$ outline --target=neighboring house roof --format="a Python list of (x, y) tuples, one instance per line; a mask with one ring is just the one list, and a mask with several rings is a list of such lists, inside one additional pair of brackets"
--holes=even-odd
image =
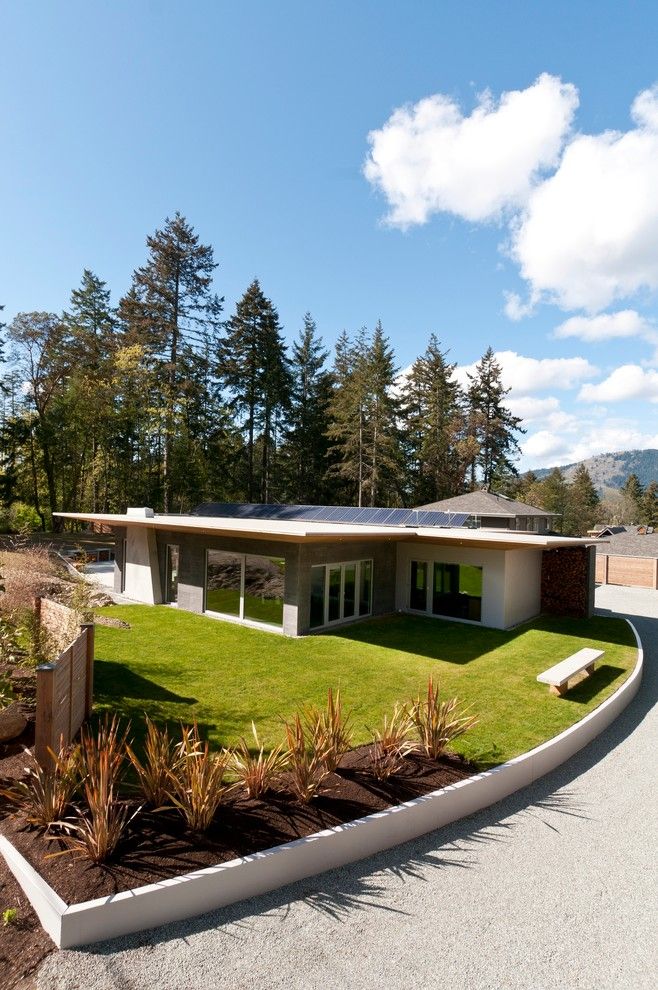
[(498, 516), (502, 518), (513, 518), (523, 516), (558, 517), (560, 513), (553, 513), (504, 496), (484, 491), (473, 492), (431, 503), (417, 508), (427, 510), (466, 512), (475, 516)]
[(266, 536), (287, 542), (315, 542), (332, 540), (346, 542), (361, 540), (365, 537), (374, 540), (410, 540), (450, 545), (506, 549), (550, 549), (568, 546), (578, 546), (594, 541), (577, 538), (559, 537), (510, 531), (489, 531), (477, 529), (419, 526), (395, 526), (305, 521), (301, 522), (266, 519), (246, 519), (211, 516), (156, 514), (149, 510), (129, 509), (126, 514), (54, 513), (59, 517), (84, 521), (105, 523), (114, 527), (138, 526), (155, 529), (216, 535), (229, 535), (257, 539)]
[(626, 532), (628, 528), (622, 525), (616, 526), (612, 525), (608, 526), (603, 525), (599, 525), (590, 530), (586, 531), (588, 536), (594, 536), (598, 538)]
[[(658, 533), (654, 532), (643, 534), (637, 531), (645, 527), (630, 526), (622, 528), (622, 532), (614, 532), (597, 542), (597, 553), (603, 555), (641, 557), (648, 558), (658, 558)], [(610, 527), (616, 530), (620, 527)]]

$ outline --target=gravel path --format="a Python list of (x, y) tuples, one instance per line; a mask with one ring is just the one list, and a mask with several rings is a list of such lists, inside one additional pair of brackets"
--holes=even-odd
[(631, 616), (645, 645), (645, 676), (637, 698), (607, 732), (566, 764), (531, 787), (474, 816), (375, 858), (197, 919), (78, 951), (63, 951), (48, 958), (39, 975), (38, 990), (138, 990), (187, 990), (225, 988), (233, 990), (335, 990), (366, 988), (440, 987), (455, 990), (579, 988), (633, 990), (654, 986), (658, 959), (655, 934), (658, 801), (654, 782), (658, 732), (655, 704), (658, 684), (658, 593), (607, 587), (597, 591), (597, 606)]

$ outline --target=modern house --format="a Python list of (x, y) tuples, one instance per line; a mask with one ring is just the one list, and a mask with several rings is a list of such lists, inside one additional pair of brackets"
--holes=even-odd
[(58, 513), (64, 518), (108, 525), (115, 536), (115, 590), (134, 600), (147, 603), (169, 603), (180, 608), (279, 631), (292, 637), (370, 617), (400, 611), (454, 619), (504, 630), (544, 612), (588, 616), (593, 609), (594, 557), (591, 541), (534, 534), (465, 528), (466, 516), (432, 511), (300, 506), (206, 504), (188, 515), (158, 514), (147, 508), (129, 508), (125, 514)]
[(467, 525), (478, 528), (501, 529), (540, 533), (546, 533), (553, 529), (559, 514), (549, 512), (496, 493), (484, 491), (476, 491), (425, 505), (420, 509), (464, 513), (468, 514)]
[(658, 589), (658, 534), (650, 526), (601, 526), (589, 532), (596, 537), (596, 583)]

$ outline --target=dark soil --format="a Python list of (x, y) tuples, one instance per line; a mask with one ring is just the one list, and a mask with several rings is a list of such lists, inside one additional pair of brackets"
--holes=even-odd
[[(36, 970), (42, 961), (55, 947), (41, 926), (27, 899), (0, 855), (0, 915), (7, 909), (17, 909), (16, 920), (4, 926), (0, 919), (0, 986), (5, 990), (31, 990), (35, 985)], [(10, 780), (22, 776), (26, 761), (24, 747), (33, 745), (34, 739), (33, 715), (22, 737), (14, 742), (0, 746), (0, 780)], [(0, 831), (3, 827), (2, 820), (8, 810), (0, 797)]]
[[(304, 807), (283, 790), (272, 791), (264, 801), (249, 800), (234, 792), (221, 805), (212, 828), (202, 836), (187, 833), (179, 813), (173, 810), (140, 814), (131, 827), (113, 861), (99, 867), (69, 854), (47, 858), (64, 846), (59, 839), (47, 841), (40, 832), (27, 826), (20, 813), (0, 813), (0, 829), (68, 904), (109, 895), (257, 852), (390, 807), (463, 779), (478, 771), (458, 756), (449, 755), (434, 763), (415, 753), (406, 759), (404, 772), (384, 782), (377, 781), (368, 770), (369, 747), (360, 747), (344, 756), (338, 771), (329, 777), (323, 794)], [(12, 896), (23, 900), (18, 912), (27, 925), (26, 931), (1, 929), (10, 939), (0, 953), (1, 966), (12, 964), (27, 973), (52, 947), (15, 887)], [(0, 778), (21, 776), (26, 757), (17, 747), (15, 752), (0, 758)], [(13, 884), (0, 862), (0, 883)], [(25, 947), (19, 949), (15, 942), (21, 938)]]

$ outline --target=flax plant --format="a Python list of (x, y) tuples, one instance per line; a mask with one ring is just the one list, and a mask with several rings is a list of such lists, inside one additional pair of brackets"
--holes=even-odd
[(416, 750), (416, 744), (410, 737), (414, 726), (409, 714), (402, 706), (396, 705), (390, 717), (385, 714), (381, 728), (372, 731), (373, 741), (371, 751), (371, 769), (375, 777), (380, 780), (386, 780), (402, 770), (407, 756)]
[(208, 742), (201, 740), (196, 721), (192, 727), (181, 726), (182, 737), (177, 749), (179, 759), (176, 768), (169, 773), (169, 796), (192, 832), (201, 833), (207, 831), (222, 800), (229, 788), (225, 783), (225, 779), (231, 755), (226, 749), (216, 753), (211, 753)]
[(428, 681), (427, 693), (424, 701), (419, 696), (409, 709), (409, 716), (413, 722), (419, 737), (422, 749), (429, 758), (436, 760), (442, 755), (449, 744), (477, 724), (478, 718), (468, 714), (466, 709), (459, 710), (457, 697), (440, 702), (438, 685), (434, 686), (431, 675)]
[(353, 729), (351, 725), (351, 714), (343, 715), (341, 698), (339, 688), (334, 698), (333, 690), (329, 688), (326, 708), (322, 709), (312, 708), (305, 713), (306, 728), (317, 747), (325, 752), (325, 762), (329, 772), (334, 772), (338, 766), (341, 758), (350, 748), (353, 735)]
[(11, 804), (22, 810), (28, 823), (44, 829), (59, 821), (65, 814), (81, 781), (81, 763), (79, 747), (62, 747), (58, 753), (48, 750), (53, 765), (44, 769), (31, 755), (31, 764), (25, 768), (27, 777), (16, 782), (11, 787), (0, 789), (0, 794)]
[(85, 807), (76, 806), (76, 817), (54, 823), (63, 829), (64, 835), (58, 836), (64, 843), (67, 849), (50, 855), (56, 856), (67, 852), (97, 863), (103, 863), (112, 856), (130, 823), (140, 810), (119, 797), (119, 788), (126, 765), (125, 752), (127, 729), (120, 733), (118, 720), (115, 715), (110, 721), (106, 716), (101, 723), (95, 736), (87, 726), (82, 728), (80, 749)]
[(174, 742), (170, 737), (166, 726), (161, 729), (147, 716), (145, 716), (147, 730), (144, 748), (144, 761), (140, 760), (130, 744), (126, 744), (126, 753), (137, 775), (140, 787), (146, 802), (152, 809), (160, 809), (172, 804), (169, 796), (171, 777), (176, 771), (182, 757)]
[(305, 805), (320, 793), (323, 785), (330, 772), (327, 765), (329, 750), (327, 741), (308, 736), (298, 713), (293, 723), (285, 723), (289, 771), (288, 776), (288, 785), (298, 801)]
[(247, 797), (255, 799), (261, 798), (281, 776), (288, 764), (288, 755), (282, 743), (266, 754), (263, 745), (259, 739), (255, 725), (252, 720), (252, 733), (255, 745), (255, 753), (250, 749), (244, 737), (241, 738), (239, 746), (231, 753), (230, 768), (246, 791)]

